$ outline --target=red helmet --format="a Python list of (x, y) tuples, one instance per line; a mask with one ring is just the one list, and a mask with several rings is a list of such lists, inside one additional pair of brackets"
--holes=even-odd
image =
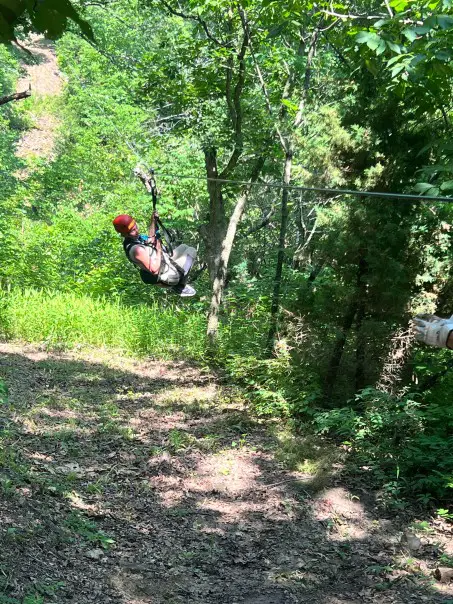
[(136, 222), (134, 218), (129, 215), (122, 214), (116, 217), (113, 221), (114, 229), (119, 233), (126, 235), (136, 226)]

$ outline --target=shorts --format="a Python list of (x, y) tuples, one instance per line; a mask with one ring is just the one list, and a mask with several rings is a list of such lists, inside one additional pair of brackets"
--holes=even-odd
[[(171, 257), (172, 261), (176, 263), (181, 268), (185, 275), (187, 275), (191, 268), (197, 256), (197, 252), (195, 248), (182, 244), (175, 248)], [(181, 276), (177, 270), (171, 263), (168, 258), (168, 254), (163, 253), (166, 265), (163, 272), (160, 275), (160, 281), (169, 285), (175, 285), (179, 283)]]

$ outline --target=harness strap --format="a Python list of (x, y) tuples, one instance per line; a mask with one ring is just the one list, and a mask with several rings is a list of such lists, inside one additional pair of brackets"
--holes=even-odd
[[(168, 266), (167, 260), (172, 267), (176, 270), (179, 276), (179, 280), (178, 284), (185, 284), (186, 276), (183, 269), (173, 260), (169, 254), (162, 253), (160, 266), (157, 276), (157, 283), (164, 270), (166, 266)], [(148, 243), (146, 243), (137, 238), (131, 238), (129, 237), (124, 239), (123, 243), (123, 247), (127, 257), (130, 262), (140, 270), (144, 270), (139, 267), (134, 263), (129, 254), (131, 249), (135, 245), (143, 245), (149, 247), (155, 247)], [(154, 274), (149, 271), (151, 275)]]

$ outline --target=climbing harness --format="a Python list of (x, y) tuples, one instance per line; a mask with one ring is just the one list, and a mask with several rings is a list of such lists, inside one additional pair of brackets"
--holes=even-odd
[[(183, 270), (171, 257), (166, 250), (163, 250), (160, 267), (157, 274), (152, 273), (144, 269), (138, 267), (141, 279), (144, 283), (153, 285), (160, 284), (170, 285), (160, 278), (167, 271), (170, 266), (175, 269), (179, 276), (179, 281), (176, 285), (185, 285), (187, 278)], [(134, 245), (142, 245), (156, 249), (156, 246), (150, 242), (146, 236), (142, 235), (138, 237), (126, 237), (123, 241), (123, 248), (128, 259), (135, 266), (137, 266), (130, 257), (130, 251)]]

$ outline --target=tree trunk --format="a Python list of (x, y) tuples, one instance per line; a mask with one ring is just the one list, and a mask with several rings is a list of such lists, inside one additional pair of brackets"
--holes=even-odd
[[(282, 192), (281, 217), (278, 252), (271, 309), (270, 325), (267, 344), (267, 351), (268, 355), (272, 355), (274, 346), (275, 335), (277, 331), (278, 313), (280, 302), (280, 296), (283, 266), (285, 254), (285, 243), (288, 220), (288, 203), (289, 191), (285, 186)], [(285, 160), (283, 176), (283, 185), (289, 185), (291, 179), (292, 159), (293, 156), (292, 149), (287, 149), (285, 156)]]
[[(325, 396), (328, 402), (331, 399), (336, 382), (348, 334), (352, 326), (356, 315), (358, 324), (361, 324), (362, 318), (360, 317), (361, 305), (367, 292), (362, 289), (366, 286), (364, 278), (368, 268), (363, 251), (361, 251), (358, 262), (357, 269), (356, 290), (350, 302), (344, 317), (341, 332), (337, 338), (333, 349), (326, 376), (325, 385)], [(361, 349), (357, 354), (362, 355)], [(356, 372), (356, 381), (357, 379), (357, 370)]]
[(325, 383), (325, 396), (328, 406), (332, 406), (330, 402), (336, 382), (342, 357), (348, 334), (352, 326), (357, 310), (357, 300), (355, 294), (349, 305), (345, 314), (340, 334), (338, 336), (333, 349), (326, 376)]
[(215, 347), (218, 334), (219, 312), (226, 280), (228, 265), (238, 225), (242, 216), (250, 193), (251, 183), (255, 182), (259, 175), (263, 167), (265, 161), (265, 157), (261, 157), (256, 161), (250, 181), (250, 184), (245, 187), (238, 199), (232, 214), (230, 218), (227, 230), (222, 242), (219, 260), (216, 265), (216, 270), (213, 284), (213, 288), (209, 313), (208, 318), (207, 334), (209, 347), (212, 351)]
[(213, 285), (212, 294), (208, 319), (207, 333), (209, 346), (211, 349), (215, 347), (218, 333), (219, 311), (225, 285), (228, 265), (237, 227), (242, 216), (248, 197), (248, 191), (241, 193), (229, 221), (227, 232), (222, 243), (220, 257), (217, 263)]
[(203, 235), (205, 241), (208, 270), (211, 282), (213, 284), (217, 274), (222, 248), (222, 242), (224, 238), (226, 229), (226, 218), (222, 192), (222, 183), (209, 179), (214, 179), (218, 178), (216, 149), (206, 149), (204, 153), (207, 177), (207, 187), (210, 201), (209, 208), (209, 220)]

